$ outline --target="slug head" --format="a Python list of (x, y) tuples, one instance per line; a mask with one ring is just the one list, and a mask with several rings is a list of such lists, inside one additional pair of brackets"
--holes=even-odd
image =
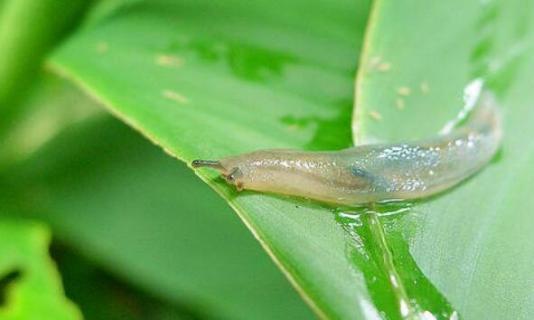
[(223, 165), (225, 161), (211, 160), (194, 160), (191, 164), (193, 168), (206, 167), (215, 169), (219, 171), (224, 179), (230, 184), (235, 185), (238, 191), (243, 190), (244, 186), (243, 182), (241, 180), (243, 174), (239, 167), (236, 166), (232, 167), (227, 165), (229, 164)]
[[(215, 169), (220, 172), (222, 177), (230, 184), (235, 185), (238, 190), (248, 189), (257, 191), (291, 195), (313, 198), (337, 198), (335, 183), (332, 183), (332, 177), (336, 178), (339, 173), (339, 168), (324, 164), (332, 160), (328, 155), (323, 154), (298, 152), (290, 150), (262, 150), (253, 152), (225, 158), (216, 161), (210, 160), (196, 160), (192, 162), (192, 167), (207, 167)], [(356, 176), (351, 178), (355, 180)]]
[(352, 161), (352, 157), (333, 157), (332, 153), (324, 152), (309, 153), (286, 150), (262, 150), (216, 160), (194, 160), (191, 165), (196, 168), (201, 167), (208, 167), (217, 170), (228, 183), (234, 185), (239, 191), (244, 189), (272, 193), (290, 195), (319, 200), (324, 202), (344, 204), (354, 204), (354, 193), (363, 193), (361, 202), (367, 202), (365, 191), (370, 189), (377, 181), (374, 175), (361, 168), (353, 168), (349, 165)]
[(284, 178), (288, 173), (284, 170), (280, 170), (278, 151), (273, 157), (273, 152), (268, 150), (264, 150), (228, 157), (218, 160), (194, 160), (191, 165), (195, 168), (203, 167), (207, 167), (215, 169), (220, 172), (221, 176), (230, 184), (235, 186), (239, 192), (244, 189), (260, 191), (276, 191), (280, 189), (280, 184), (285, 185), (287, 184)]

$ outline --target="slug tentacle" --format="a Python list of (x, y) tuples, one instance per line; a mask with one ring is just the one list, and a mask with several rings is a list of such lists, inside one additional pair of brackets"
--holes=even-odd
[(209, 167), (218, 170), (228, 183), (233, 184), (240, 190), (245, 189), (305, 197), (339, 205), (352, 205), (391, 200), (412, 199), (424, 197), (440, 192), (457, 184), (473, 174), (487, 164), (499, 148), (502, 135), (500, 111), (492, 94), (480, 89), (464, 125), (450, 128), (442, 134), (430, 139), (405, 143), (365, 145), (338, 151), (310, 152), (287, 150), (263, 150), (217, 160), (196, 160), (192, 162), (192, 167)]
[(206, 167), (210, 167), (216, 169), (222, 169), (221, 163), (219, 161), (213, 160), (193, 160), (191, 164), (193, 168)]

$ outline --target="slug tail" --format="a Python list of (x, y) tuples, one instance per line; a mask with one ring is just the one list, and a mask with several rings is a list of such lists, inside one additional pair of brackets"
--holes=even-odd
[(502, 139), (502, 118), (500, 108), (493, 94), (487, 92), (483, 92), (475, 109), (467, 126), (474, 130), (481, 132), (491, 132), (494, 136), (497, 143)]

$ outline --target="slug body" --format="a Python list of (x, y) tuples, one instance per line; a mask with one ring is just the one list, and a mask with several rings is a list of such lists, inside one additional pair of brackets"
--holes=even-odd
[(222, 159), (218, 161), (196, 160), (191, 164), (195, 167), (211, 167), (219, 170), (228, 183), (234, 184), (239, 190), (244, 189), (304, 197), (339, 205), (353, 205), (384, 201), (422, 198), (438, 193), (457, 184), (473, 174), (489, 162), (499, 147), (501, 136), (501, 122), (499, 110), (492, 95), (482, 91), (465, 125), (431, 139), (397, 144), (387, 144), (365, 145), (339, 151), (307, 152), (288, 150), (263, 150)]

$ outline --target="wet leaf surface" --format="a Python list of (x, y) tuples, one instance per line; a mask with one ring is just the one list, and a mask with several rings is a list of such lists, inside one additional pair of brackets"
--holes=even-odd
[[(482, 78), (501, 102), (504, 122), (504, 139), (501, 151), (483, 171), (451, 191), (415, 205), (391, 224), (389, 234), (402, 233), (416, 264), (464, 319), (503, 318), (528, 319), (533, 310), (534, 282), (531, 274), (534, 258), (534, 241), (528, 230), (534, 225), (534, 217), (531, 213), (534, 203), (529, 195), (530, 184), (534, 181), (534, 172), (530, 164), (534, 158), (534, 145), (526, 138), (534, 134), (530, 123), (534, 115), (532, 105), (532, 76), (534, 69), (532, 46), (534, 38), (532, 19), (534, 13), (531, 1), (463, 1), (456, 3), (425, 3), (414, 1), (399, 3), (377, 0), (370, 23), (363, 62), (367, 66), (360, 70), (355, 112), (356, 138), (362, 141), (399, 141), (431, 136), (439, 131), (463, 109), (463, 88), (475, 78)], [(387, 73), (376, 69), (376, 60), (390, 64)], [(380, 120), (376, 120), (369, 112), (380, 114)], [(418, 12), (416, 23), (410, 12)], [(391, 241), (391, 247), (394, 251), (397, 241)]]

